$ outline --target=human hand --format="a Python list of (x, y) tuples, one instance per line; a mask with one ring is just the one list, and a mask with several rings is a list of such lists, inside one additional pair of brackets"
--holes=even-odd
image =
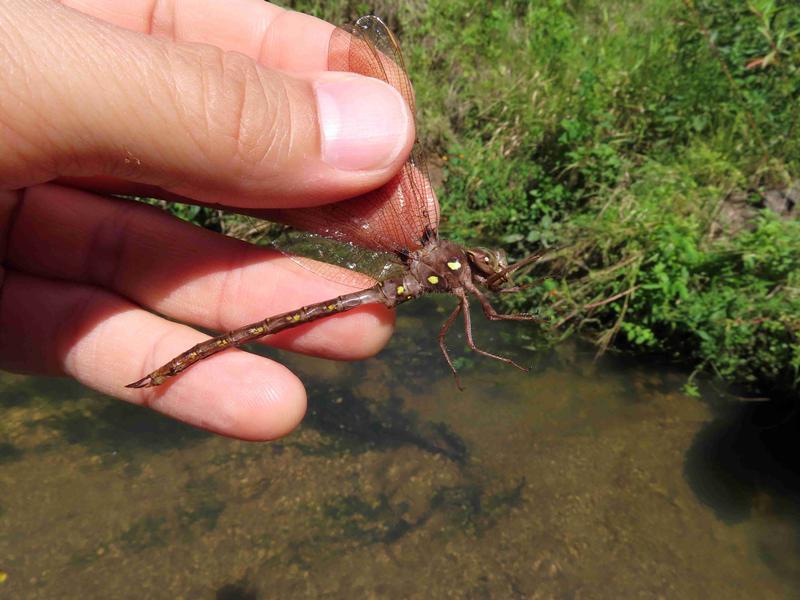
[[(7, 0), (0, 7), (0, 184), (0, 365), (15, 371), (70, 375), (93, 388), (222, 434), (248, 439), (270, 439), (286, 434), (300, 421), (305, 409), (305, 393), (301, 382), (282, 365), (242, 351), (227, 352), (193, 367), (170, 385), (148, 390), (128, 390), (124, 386), (205, 337), (199, 332), (156, 316), (140, 307), (219, 331), (352, 290), (302, 270), (285, 257), (198, 229), (141, 204), (109, 198), (48, 182), (53, 181), (116, 192), (140, 191), (250, 209), (303, 207), (355, 196), (385, 183), (404, 162), (413, 141), (413, 119), (398, 93), (380, 81), (325, 71), (331, 24), (255, 0), (177, 0), (150, 14), (152, 2), (99, 0), (34, 1)], [(330, 358), (355, 359), (373, 354), (388, 340), (392, 319), (389, 311), (374, 305), (271, 336), (270, 344)], [(381, 123), (379, 130), (363, 123)]]

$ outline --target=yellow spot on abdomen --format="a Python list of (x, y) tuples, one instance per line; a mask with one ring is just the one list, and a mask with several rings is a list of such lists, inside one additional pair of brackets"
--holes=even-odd
[(461, 266), (460, 260), (455, 260), (446, 263), (448, 267), (449, 268), (454, 271), (460, 270)]
[(430, 284), (435, 285), (439, 283), (439, 277), (435, 275), (430, 275), (427, 279), (427, 280)]
[(327, 309), (330, 311), (332, 311), (336, 309), (336, 305), (335, 304), (331, 304), (327, 306)]
[(400, 285), (396, 287), (396, 292), (398, 295), (402, 295), (405, 293), (405, 289), (404, 286)]
[(301, 317), (300, 316), (299, 314), (295, 314), (291, 316), (290, 319), (291, 320), (295, 322), (299, 321)]

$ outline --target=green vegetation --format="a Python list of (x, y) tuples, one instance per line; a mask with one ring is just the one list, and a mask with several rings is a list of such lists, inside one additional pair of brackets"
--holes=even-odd
[(578, 330), (595, 338), (601, 349), (613, 347), (670, 357), (762, 392), (797, 392), (800, 382), (800, 206), (783, 212), (764, 200), (769, 194), (782, 199), (794, 185), (800, 197), (800, 6), (795, 0), (619, 0), (552, 0), (481, 3), (435, 0), (427, 2), (379, 3), (298, 1), (289, 6), (341, 24), (367, 12), (381, 15), (401, 39), (417, 94), (420, 136), (431, 157), (432, 170), (442, 170), (442, 228), (452, 239), (504, 245), (517, 258), (543, 247), (559, 247), (550, 279), (531, 289), (515, 308), (533, 309), (559, 325), (559, 336)]
[[(444, 172), (442, 226), (452, 238), (502, 243), (518, 257), (540, 246), (561, 246), (558, 276), (535, 289), (524, 302), (569, 330), (593, 334), (602, 348), (613, 345), (672, 357), (760, 390), (797, 389), (800, 377), (800, 225), (797, 218), (784, 218), (764, 206), (764, 193), (800, 186), (800, 5), (793, 1), (633, 0), (613, 2), (600, 0), (477, 3), (434, 0), (426, 3), (381, 3), (373, 8), (398, 32), (417, 91), (421, 137)], [(372, 8), (359, 2), (295, 2), (293, 7), (342, 23)]]

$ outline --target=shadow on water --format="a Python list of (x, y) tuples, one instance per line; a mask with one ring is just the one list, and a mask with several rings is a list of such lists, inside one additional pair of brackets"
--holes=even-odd
[(33, 416), (24, 419), (15, 425), (30, 432), (35, 430), (47, 432), (42, 443), (24, 449), (7, 441), (0, 442), (0, 461), (17, 460), (26, 452), (45, 452), (65, 444), (81, 447), (93, 454), (129, 458), (145, 453), (155, 453), (186, 447), (206, 439), (212, 435), (158, 414), (127, 403), (114, 400), (88, 389), (74, 381), (61, 378), (16, 378), (5, 383), (0, 391), (0, 404), (6, 411), (14, 408), (31, 410)]
[[(714, 406), (714, 419), (698, 433), (686, 456), (685, 471), (687, 480), (700, 501), (709, 506), (720, 519), (730, 525), (750, 521), (760, 523), (762, 530), (755, 541), (760, 556), (764, 563), (781, 576), (800, 584), (800, 515), (800, 407), (795, 398), (783, 401), (729, 403)], [(794, 535), (789, 535), (778, 522), (793, 522)]]
[(339, 452), (346, 450), (352, 454), (371, 450), (386, 451), (406, 445), (415, 447), (426, 452), (442, 455), (457, 464), (464, 465), (468, 459), (468, 449), (466, 443), (445, 423), (424, 421), (413, 411), (404, 408), (403, 400), (394, 394), (378, 402), (360, 397), (349, 388), (331, 387), (321, 382), (309, 387), (310, 402), (304, 425), (326, 434), (329, 442), (323, 446), (311, 447), (297, 443), (293, 444), (306, 454)]
[(23, 450), (11, 443), (7, 442), (0, 442), (0, 465), (17, 461), (23, 458), (24, 454)]
[[(342, 551), (375, 545), (393, 544), (405, 536), (424, 528), (431, 519), (436, 518), (449, 528), (477, 533), (487, 530), (521, 500), (525, 481), (504, 483), (481, 468), (470, 466), (467, 442), (445, 422), (427, 420), (407, 407), (399, 395), (392, 393), (379, 397), (350, 388), (317, 380), (308, 385), (309, 408), (302, 427), (320, 435), (313, 443), (300, 440), (288, 441), (281, 445), (301, 452), (304, 456), (335, 459), (349, 457), (358, 462), (358, 454), (390, 457), (398, 450), (405, 449), (444, 458), (454, 466), (457, 474), (445, 483), (430, 482), (424, 494), (417, 493), (414, 504), (408, 502), (406, 489), (392, 489), (369, 493), (360, 488), (331, 493), (323, 498), (315, 520), (317, 533), (308, 540), (295, 542), (288, 562), (305, 569), (311, 568), (322, 547), (335, 548)], [(231, 593), (241, 588), (234, 585), (224, 588)], [(398, 480), (393, 487), (403, 488)]]
[(231, 584), (227, 584), (217, 590), (215, 596), (215, 600), (258, 600), (265, 597), (259, 590), (258, 586), (245, 579)]
[(686, 456), (686, 476), (698, 498), (712, 508), (720, 519), (730, 523), (739, 522), (750, 517), (759, 494), (784, 497), (795, 505), (795, 510), (800, 509), (800, 407), (794, 402), (783, 403), (767, 401), (724, 405), (715, 407), (713, 420), (698, 433)]
[(69, 412), (45, 418), (38, 423), (50, 428), (59, 434), (65, 442), (83, 446), (92, 452), (99, 453), (112, 451), (123, 454), (132, 454), (136, 452), (147, 452), (156, 453), (171, 449), (183, 448), (208, 438), (211, 434), (199, 430), (138, 407), (119, 402), (107, 401), (96, 407), (88, 414), (84, 412)]
[(4, 379), (0, 388), (0, 408), (6, 410), (14, 408), (23, 408), (38, 405), (56, 406), (58, 404), (75, 402), (86, 397), (86, 393), (92, 393), (79, 383), (70, 379), (54, 377), (23, 377), (17, 376), (12, 378)]

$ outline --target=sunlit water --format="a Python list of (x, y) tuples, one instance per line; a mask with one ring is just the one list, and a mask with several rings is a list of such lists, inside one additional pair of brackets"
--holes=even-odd
[[(280, 355), (308, 381), (311, 411), (298, 431), (277, 444), (238, 443), (186, 427), (138, 408), (107, 399), (68, 381), (7, 375), (0, 378), (3, 419), (0, 442), (0, 596), (12, 598), (289, 598), (301, 597), (396, 598), (790, 598), (800, 596), (800, 494), (797, 414), (779, 407), (724, 398), (710, 386), (701, 400), (681, 393), (686, 374), (663, 367), (629, 365), (608, 357), (593, 365), (590, 349), (572, 345), (539, 354), (520, 336), (526, 325), (476, 323), (478, 342), (534, 366), (529, 374), (465, 354), (460, 362), (466, 391), (458, 393), (436, 347), (436, 332), (446, 313), (441, 303), (420, 300), (401, 312), (397, 336), (377, 359), (346, 365)], [(450, 342), (454, 350), (462, 343), (454, 334)]]

